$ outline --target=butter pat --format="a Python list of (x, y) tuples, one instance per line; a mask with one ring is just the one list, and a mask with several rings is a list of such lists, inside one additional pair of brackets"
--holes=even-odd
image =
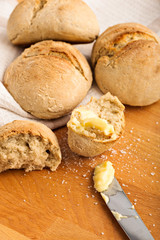
[(76, 111), (79, 115), (81, 121), (82, 121), (88, 118), (97, 118), (98, 117), (97, 114), (90, 110), (85, 109), (81, 109)]
[(94, 186), (97, 191), (100, 192), (107, 190), (108, 187), (112, 182), (114, 178), (114, 175), (115, 171), (113, 167), (111, 162), (110, 161), (106, 161), (101, 164), (95, 167), (93, 179), (94, 181)]
[(114, 133), (114, 129), (112, 125), (107, 123), (107, 121), (103, 119), (96, 117), (98, 118), (89, 118), (84, 120), (83, 124), (85, 129), (90, 128), (96, 129), (102, 131), (100, 132), (104, 132), (105, 135), (108, 135)]
[(85, 130), (89, 131), (92, 129), (96, 132), (102, 133), (103, 135), (108, 136), (109, 136), (115, 133), (113, 125), (109, 124), (106, 120), (99, 117), (98, 116), (97, 114), (92, 111), (85, 109), (77, 109), (75, 112), (77, 116), (78, 114), (78, 119), (75, 117), (71, 119), (73, 120), (66, 125), (70, 126), (70, 124), (72, 124), (76, 127), (76, 131), (78, 132), (82, 132)]

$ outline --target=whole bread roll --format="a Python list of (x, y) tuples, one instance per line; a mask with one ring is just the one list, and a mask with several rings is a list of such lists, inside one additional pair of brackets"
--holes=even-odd
[(81, 0), (25, 0), (18, 4), (10, 16), (7, 27), (8, 37), (11, 42), (16, 45), (24, 45), (33, 43), (38, 42), (44, 40), (61, 40), (69, 42), (91, 42), (98, 36), (99, 32), (99, 27), (96, 16), (86, 3)]
[(68, 113), (80, 103), (87, 93), (92, 83), (92, 74), (88, 63), (84, 56), (75, 48), (70, 44), (62, 42), (57, 42), (49, 40), (50, 41), (43, 41), (36, 44), (27, 49), (16, 59), (15, 59), (7, 69), (4, 75), (4, 85), (24, 110), (39, 118), (46, 119), (54, 119), (63, 116)]
[(134, 106), (143, 106), (151, 104), (159, 100), (160, 98), (160, 39), (156, 34), (146, 27), (142, 25), (134, 23), (126, 23), (124, 24), (119, 24), (109, 28), (99, 37), (94, 45), (92, 52), (92, 64), (95, 69), (95, 78), (99, 87), (103, 93), (111, 92), (112, 94), (117, 96), (122, 103)]
[(125, 126), (124, 111), (124, 107), (122, 103), (117, 99), (119, 98), (112, 96), (109, 92), (97, 100), (96, 98), (92, 97), (90, 101), (87, 105), (81, 106), (73, 110), (70, 121), (67, 123), (68, 131), (68, 143), (71, 150), (76, 153), (83, 156), (88, 157), (92, 157), (102, 153), (111, 147), (112, 147), (115, 142), (121, 135), (123, 131)]
[(23, 168), (26, 172), (34, 170), (41, 170), (45, 167), (50, 168), (53, 172), (57, 168), (61, 161), (61, 153), (59, 145), (57, 139), (55, 135), (49, 128), (42, 124), (37, 122), (16, 120), (5, 125), (0, 128), (0, 172), (10, 169), (19, 169)]

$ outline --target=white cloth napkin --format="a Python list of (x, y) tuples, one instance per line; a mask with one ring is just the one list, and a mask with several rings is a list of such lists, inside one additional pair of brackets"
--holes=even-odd
[[(24, 111), (8, 92), (2, 83), (3, 77), (4, 72), (8, 65), (21, 53), (23, 49), (12, 45), (8, 40), (6, 31), (7, 21), (11, 12), (17, 4), (17, 0), (0, 0), (0, 126), (5, 124), (14, 120), (23, 120), (27, 119), (39, 121), (45, 124), (52, 129), (54, 129), (65, 125), (69, 119), (69, 115), (63, 117), (55, 120), (40, 120), (34, 117), (30, 114)], [(137, 22), (143, 24), (147, 26), (160, 35), (160, 0), (133, 0), (116, 0), (112, 1), (104, 0), (84, 0), (92, 9), (95, 13), (98, 19), (100, 26), (100, 34), (107, 28), (115, 24), (126, 22)], [(90, 63), (91, 48), (92, 50), (93, 43), (89, 44), (83, 44), (75, 45), (86, 57)], [(91, 96), (99, 98), (102, 94), (95, 84), (94, 84), (81, 104), (85, 104), (89, 101)]]

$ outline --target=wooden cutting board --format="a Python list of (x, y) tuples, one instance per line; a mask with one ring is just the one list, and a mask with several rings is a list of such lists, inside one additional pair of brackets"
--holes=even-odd
[(160, 102), (147, 107), (126, 107), (125, 115), (126, 119), (126, 127), (122, 138), (115, 144), (113, 148), (101, 155), (93, 158), (86, 158), (80, 157), (72, 153), (67, 144), (67, 127), (61, 128), (55, 131), (61, 147), (63, 158), (62, 162), (56, 172), (51, 172), (46, 169), (42, 171), (34, 171), (26, 174), (23, 170), (11, 170), (0, 174), (0, 239), (5, 240), (19, 240), (23, 239), (48, 240), (97, 240), (102, 239), (115, 240), (128, 239), (123, 232), (98, 193), (94, 190), (92, 178), (94, 167), (99, 163), (106, 160), (110, 160), (114, 165), (116, 172), (116, 176), (126, 193), (155, 239), (160, 239), (160, 223), (159, 219), (160, 213), (160, 189), (159, 185), (160, 179), (160, 159)]

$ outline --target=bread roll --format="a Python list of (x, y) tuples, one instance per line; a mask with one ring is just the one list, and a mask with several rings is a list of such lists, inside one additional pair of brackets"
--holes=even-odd
[(18, 45), (24, 45), (33, 43), (38, 42), (44, 40), (61, 40), (69, 42), (91, 42), (98, 36), (99, 32), (99, 26), (95, 15), (88, 5), (81, 0), (25, 0), (18, 4), (10, 16), (7, 27), (8, 37), (13, 44)]
[(92, 64), (95, 69), (95, 78), (99, 87), (103, 93), (111, 92), (112, 94), (117, 96), (122, 103), (134, 106), (143, 106), (151, 104), (159, 100), (160, 96), (160, 40), (158, 36), (145, 26), (134, 23), (127, 23), (123, 24), (119, 24), (109, 28), (98, 38), (93, 48), (92, 55)]
[(13, 62), (7, 69), (4, 75), (4, 85), (24, 110), (39, 118), (46, 119), (54, 119), (63, 116), (68, 113), (79, 104), (86, 95), (92, 83), (92, 73), (85, 57), (75, 48), (71, 45), (63, 42), (56, 42), (49, 40), (51, 41), (43, 41), (36, 44), (27, 49), (16, 59)]
[(12, 122), (5, 125), (0, 128), (0, 172), (10, 169), (19, 169), (23, 168), (26, 172), (34, 170), (41, 170), (45, 167), (50, 168), (53, 172), (57, 168), (61, 161), (61, 154), (59, 146), (57, 139), (55, 135), (49, 128), (42, 124), (37, 122), (16, 120)]
[(112, 147), (115, 142), (121, 135), (123, 131), (125, 123), (124, 116), (124, 107), (118, 99), (117, 97), (113, 97), (109, 92), (97, 100), (96, 98), (92, 97), (90, 102), (87, 105), (76, 108), (72, 113), (71, 118), (67, 125), (68, 129), (68, 143), (71, 150), (76, 153), (83, 156), (88, 157), (92, 157), (102, 153), (108, 149), (108, 148)]

